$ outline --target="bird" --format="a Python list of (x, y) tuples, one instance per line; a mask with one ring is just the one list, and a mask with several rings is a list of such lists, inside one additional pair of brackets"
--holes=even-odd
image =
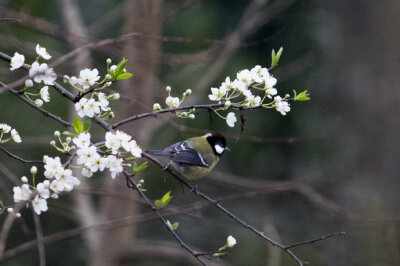
[(150, 150), (146, 151), (149, 155), (165, 157), (169, 159), (168, 163), (163, 169), (169, 169), (178, 176), (183, 177), (189, 180), (196, 180), (204, 177), (215, 167), (223, 153), (230, 150), (223, 135), (219, 133), (208, 133), (202, 136), (190, 138), (184, 141), (178, 142), (167, 147), (163, 150)]

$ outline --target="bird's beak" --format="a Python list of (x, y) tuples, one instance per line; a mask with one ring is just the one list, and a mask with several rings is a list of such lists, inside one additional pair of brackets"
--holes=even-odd
[(225, 151), (230, 151), (232, 150), (228, 147), (225, 147)]

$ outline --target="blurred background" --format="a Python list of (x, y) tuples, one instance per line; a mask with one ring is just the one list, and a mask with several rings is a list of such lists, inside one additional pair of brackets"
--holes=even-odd
[[(118, 120), (131, 115), (151, 111), (154, 102), (163, 104), (166, 96), (165, 87), (169, 84), (176, 97), (191, 87), (193, 94), (186, 103), (208, 103), (209, 87), (220, 85), (227, 75), (234, 79), (237, 71), (258, 65), (269, 66), (271, 49), (284, 48), (279, 67), (273, 71), (280, 94), (308, 89), (312, 101), (292, 104), (292, 111), (284, 117), (274, 110), (257, 110), (243, 112), (246, 122), (243, 133), (238, 125), (232, 129), (222, 120), (200, 109), (194, 121), (182, 120), (168, 114), (141, 120), (124, 126), (123, 130), (133, 135), (144, 149), (159, 149), (180, 140), (212, 130), (226, 134), (231, 151), (226, 154), (216, 169), (206, 178), (196, 183), (200, 190), (214, 197), (235, 214), (279, 242), (287, 244), (313, 239), (335, 232), (345, 231), (346, 235), (292, 249), (300, 258), (314, 265), (400, 265), (399, 190), (400, 126), (399, 120), (400, 20), (400, 2), (393, 0), (382, 1), (364, 0), (340, 1), (314, 0), (252, 0), (129, 0), (97, 1), (62, 0), (44, 1), (0, 0), (0, 23), (0, 51), (12, 55), (17, 51), (25, 55), (27, 63), (34, 60), (36, 43), (47, 48), (54, 60), (78, 47), (93, 44), (55, 67), (57, 74), (77, 75), (80, 69), (97, 67), (104, 76), (107, 57), (116, 62), (123, 57), (128, 58), (127, 70), (135, 76), (112, 87), (123, 96), (113, 108)], [(49, 201), (49, 211), (40, 216), (46, 243), (45, 248), (47, 265), (196, 265), (195, 261), (182, 249), (152, 212), (125, 184), (124, 178), (113, 180), (108, 176), (97, 176), (83, 181), (79, 189), (56, 200)], [(209, 263), (213, 265), (296, 265), (293, 260), (229, 218), (214, 207), (185, 190), (169, 175), (165, 184), (160, 169), (152, 165), (142, 174), (150, 199), (158, 199), (171, 189), (174, 199), (163, 212), (171, 222), (179, 222), (178, 233), (186, 243), (198, 250), (211, 251), (223, 245), (228, 235), (234, 235), (238, 242), (229, 255)], [(41, 159), (44, 154), (59, 156), (48, 145), (54, 130), (64, 130), (60, 125), (36, 112), (13, 95), (3, 91), (0, 95), (0, 122), (7, 123), (19, 130), (23, 144), (6, 143), (5, 147), (12, 152), (29, 159)], [(6, 250), (1, 259), (0, 265), (39, 265), (35, 229), (31, 211), (26, 209), (14, 224), (6, 241)], [(28, 175), (31, 165), (21, 164), (0, 153), (0, 199), (6, 204), (12, 204), (12, 188), (22, 175)], [(43, 108), (71, 121), (74, 114), (73, 106), (51, 90), (52, 101)], [(27, 74), (22, 71), (10, 72), (8, 62), (0, 62), (0, 82), (9, 83)], [(93, 126), (94, 141), (104, 139), (104, 131)], [(7, 216), (3, 213), (0, 217), (1, 225)]]

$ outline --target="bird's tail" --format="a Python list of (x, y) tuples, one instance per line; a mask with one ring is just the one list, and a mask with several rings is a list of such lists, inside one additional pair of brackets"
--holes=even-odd
[(145, 151), (145, 152), (151, 155), (158, 156), (160, 156), (169, 157), (169, 158), (173, 157), (173, 154), (169, 152), (165, 152), (161, 150), (149, 150)]

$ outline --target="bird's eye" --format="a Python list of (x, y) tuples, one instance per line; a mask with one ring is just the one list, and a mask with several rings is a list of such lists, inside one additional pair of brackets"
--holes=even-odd
[(215, 145), (214, 148), (215, 146), (215, 151), (219, 154), (221, 155), (225, 150), (225, 148), (224, 148), (219, 145)]

